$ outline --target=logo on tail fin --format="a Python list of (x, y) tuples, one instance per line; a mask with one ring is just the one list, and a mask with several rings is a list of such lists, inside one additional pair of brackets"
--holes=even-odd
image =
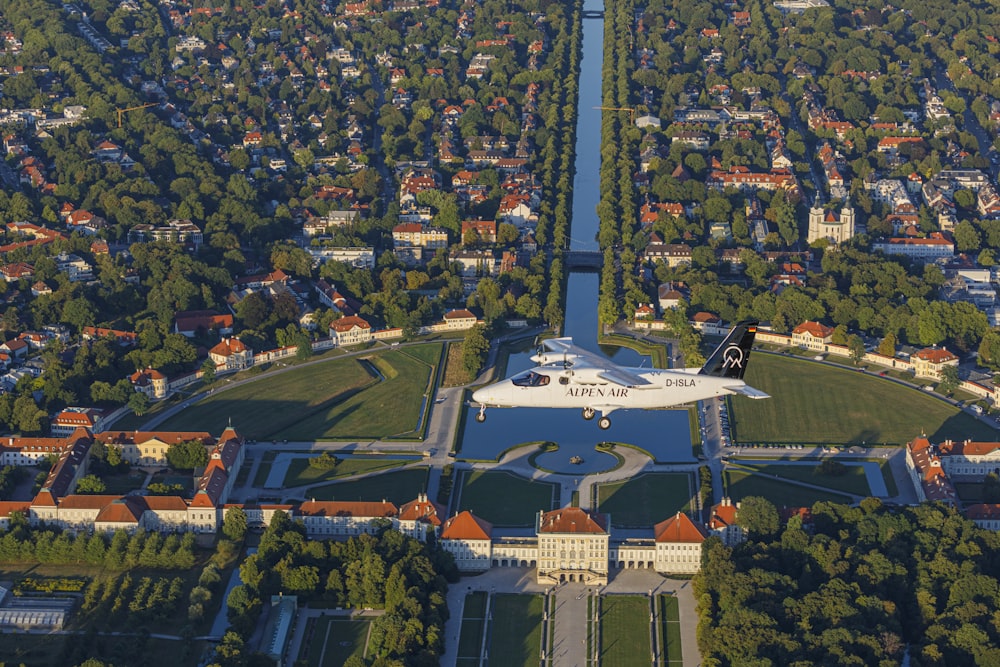
[(726, 338), (712, 354), (701, 369), (700, 374), (742, 379), (745, 372), (757, 326), (757, 322), (742, 322), (733, 327)]

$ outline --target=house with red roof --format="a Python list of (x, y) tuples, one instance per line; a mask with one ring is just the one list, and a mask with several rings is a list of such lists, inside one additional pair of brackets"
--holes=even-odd
[(392, 503), (385, 501), (378, 502), (364, 501), (322, 501), (310, 500), (301, 504), (293, 513), (294, 518), (302, 521), (310, 538), (328, 537), (338, 537), (342, 539), (364, 533), (373, 534), (379, 530), (379, 519), (391, 521), (398, 513), (398, 508)]
[(944, 348), (932, 347), (923, 349), (912, 355), (910, 360), (916, 377), (923, 377), (938, 380), (942, 379), (942, 372), (945, 367), (952, 366), (956, 367), (960, 364), (958, 357)]
[(746, 531), (737, 522), (740, 503), (734, 503), (727, 495), (722, 501), (711, 508), (711, 516), (708, 523), (710, 533), (720, 538), (726, 546), (735, 546), (746, 540)]
[(920, 502), (931, 501), (939, 501), (954, 506), (958, 506), (958, 495), (942, 465), (941, 460), (931, 443), (924, 435), (915, 439), (906, 445), (906, 466)]
[(179, 333), (189, 338), (204, 334), (213, 330), (221, 335), (232, 335), (234, 319), (230, 313), (223, 314), (213, 310), (198, 310), (196, 311), (180, 311), (175, 314), (174, 332)]
[(95, 434), (93, 438), (108, 448), (113, 447), (119, 450), (123, 460), (134, 466), (161, 466), (165, 464), (167, 451), (171, 446), (184, 442), (199, 441), (206, 449), (216, 444), (215, 439), (207, 432), (169, 431), (121, 431), (113, 429), (109, 431)]
[(217, 371), (235, 371), (244, 370), (253, 366), (254, 360), (252, 350), (237, 338), (225, 338), (209, 350), (209, 357), (216, 366)]
[(801, 323), (792, 330), (791, 339), (792, 344), (805, 349), (820, 351), (824, 351), (826, 346), (831, 343), (834, 328), (811, 321)]
[(970, 440), (960, 441), (953, 441), (949, 439), (939, 445), (937, 451), (944, 470), (950, 476), (972, 476), (982, 478), (1000, 469), (1000, 442), (979, 442)]
[(700, 570), (702, 544), (708, 536), (706, 529), (693, 521), (685, 513), (679, 512), (674, 516), (654, 525), (654, 538), (656, 546), (654, 569), (661, 573), (693, 574)]
[(67, 407), (50, 420), (50, 434), (55, 437), (68, 437), (78, 428), (84, 428), (92, 432), (103, 430), (105, 412), (96, 408)]
[(450, 518), (442, 525), (438, 541), (441, 548), (452, 555), (459, 572), (476, 572), (491, 569), (493, 525), (466, 510)]
[(589, 585), (606, 585), (608, 580), (610, 535), (608, 531), (610, 516), (603, 514), (589, 512), (578, 507), (568, 507), (546, 512), (541, 510), (537, 516), (535, 532), (538, 540), (538, 564), (536, 579), (538, 583), (580, 582)]
[(440, 529), (447, 512), (446, 508), (435, 502), (429, 500), (425, 493), (421, 493), (416, 500), (404, 504), (399, 508), (399, 512), (396, 518), (397, 529), (404, 534), (423, 542), (427, 541), (429, 534), (437, 534)]
[(339, 347), (359, 344), (369, 342), (372, 338), (372, 327), (366, 320), (353, 315), (340, 318), (331, 322), (329, 332), (334, 345)]
[(143, 393), (151, 400), (160, 400), (166, 398), (169, 392), (169, 383), (166, 376), (162, 373), (152, 368), (148, 368), (137, 371), (128, 377), (134, 389)]

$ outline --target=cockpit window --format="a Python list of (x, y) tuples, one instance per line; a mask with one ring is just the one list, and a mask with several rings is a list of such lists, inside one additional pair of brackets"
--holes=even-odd
[(533, 371), (529, 371), (514, 377), (511, 381), (515, 386), (528, 387), (533, 387), (544, 386), (548, 384), (550, 380), (548, 375), (537, 373)]

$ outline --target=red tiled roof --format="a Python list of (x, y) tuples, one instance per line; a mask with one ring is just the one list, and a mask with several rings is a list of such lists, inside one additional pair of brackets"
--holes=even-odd
[(442, 506), (428, 499), (423, 495), (416, 500), (406, 503), (399, 508), (398, 519), (409, 521), (421, 521), (429, 523), (436, 526), (441, 525), (441, 517), (445, 515), (446, 509)]
[(363, 319), (357, 316), (345, 316), (330, 323), (330, 328), (340, 333), (347, 332), (356, 327), (363, 329), (370, 329), (370, 324)]
[(655, 541), (659, 543), (669, 542), (700, 543), (704, 541), (707, 535), (704, 529), (692, 521), (686, 514), (678, 512), (675, 516), (659, 523), (654, 526)]
[(107, 505), (100, 511), (95, 519), (95, 524), (100, 523), (131, 523), (138, 524), (140, 518), (145, 510), (139, 502), (134, 501), (130, 498), (119, 498)]
[(830, 327), (821, 324), (817, 322), (807, 321), (795, 327), (792, 333), (797, 334), (809, 333), (813, 337), (823, 339), (832, 336), (834, 329)]
[(439, 539), (464, 540), (491, 540), (492, 524), (476, 516), (469, 511), (464, 511), (450, 518), (443, 524)]
[(914, 355), (916, 358), (936, 364), (945, 363), (957, 359), (957, 356), (953, 354), (944, 348), (925, 348)]
[(1000, 449), (1000, 443), (996, 442), (974, 442), (970, 440), (959, 442), (949, 440), (938, 446), (940, 455), (965, 456), (983, 456), (991, 454)]
[(473, 313), (466, 309), (454, 309), (444, 314), (444, 319), (448, 320), (451, 319), (467, 319), (469, 318), (476, 319), (476, 317)]
[(606, 515), (596, 513), (591, 514), (580, 508), (574, 507), (570, 507), (543, 513), (539, 529), (539, 533), (574, 533), (607, 534), (607, 519)]
[(64, 497), (59, 503), (60, 509), (89, 510), (100, 510), (116, 500), (120, 500), (123, 496), (116, 494), (97, 494), (93, 495), (81, 494), (75, 494)]
[(330, 516), (377, 517), (392, 517), (398, 514), (398, 508), (392, 503), (384, 501), (380, 502), (362, 501), (317, 501), (313, 500), (302, 503), (297, 510), (298, 514), (308, 516)]

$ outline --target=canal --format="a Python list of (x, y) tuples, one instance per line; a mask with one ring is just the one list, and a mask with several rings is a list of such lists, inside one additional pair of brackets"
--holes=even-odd
[[(537, 409), (527, 408), (489, 409), (485, 423), (477, 423), (473, 417), (478, 408), (468, 407), (465, 416), (460, 457), (477, 459), (494, 459), (504, 450), (519, 443), (537, 441), (554, 441), (560, 445), (560, 454), (591, 453), (598, 442), (609, 441), (630, 443), (649, 451), (659, 461), (693, 461), (688, 410), (622, 410), (611, 414), (612, 426), (606, 431), (599, 430), (596, 420), (586, 422), (577, 409)], [(573, 215), (570, 235), (572, 250), (598, 250), (596, 210), (600, 193), (600, 157), (601, 87), (603, 48), (603, 19), (584, 19), (576, 149), (576, 169), (573, 194)], [(568, 278), (564, 335), (573, 337), (575, 345), (610, 356), (618, 364), (630, 366), (650, 365), (650, 360), (627, 348), (599, 347), (597, 309), (599, 278), (598, 274), (574, 272)], [(510, 355), (506, 370), (508, 376), (531, 367), (532, 348)], [(603, 11), (603, 0), (585, 0), (585, 10)]]

